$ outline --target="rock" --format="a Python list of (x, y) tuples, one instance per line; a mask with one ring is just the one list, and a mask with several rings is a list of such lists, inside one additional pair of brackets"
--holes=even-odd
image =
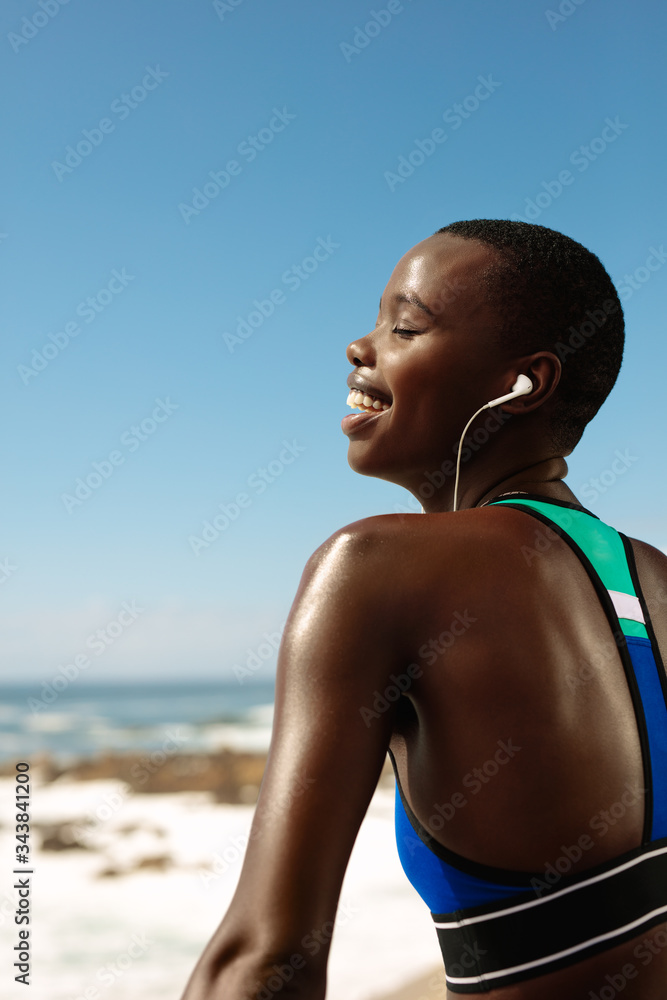
[(172, 866), (172, 859), (166, 855), (157, 855), (159, 856), (146, 857), (141, 859), (137, 862), (132, 870), (145, 869), (152, 869), (162, 871)]
[(163, 793), (189, 791), (205, 791), (213, 793), (217, 802), (251, 804), (256, 801), (266, 762), (266, 754), (222, 750), (212, 753), (169, 755), (162, 751), (142, 754), (125, 754), (105, 753), (93, 758), (81, 760), (70, 766), (66, 773), (68, 779), (80, 781), (104, 779), (119, 779), (127, 784), (134, 793)]
[(77, 834), (75, 826), (71, 823), (62, 823), (60, 824), (33, 824), (33, 829), (41, 835), (41, 842), (40, 849), (44, 851), (59, 851), (76, 849), (89, 850), (88, 845), (83, 842)]

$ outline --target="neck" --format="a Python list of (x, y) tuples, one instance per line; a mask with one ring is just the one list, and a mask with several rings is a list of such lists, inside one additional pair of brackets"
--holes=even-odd
[[(563, 481), (568, 472), (567, 463), (562, 456), (542, 460), (514, 470), (498, 478), (490, 477), (484, 482), (464, 482), (459, 492), (458, 505), (459, 510), (476, 507), (501, 494), (512, 492), (532, 493), (550, 499), (557, 499), (578, 503), (577, 498)], [(436, 494), (427, 500), (417, 496), (426, 513), (452, 511), (453, 499), (451, 495)]]
[(499, 483), (495, 484), (466, 506), (479, 506), (500, 494), (517, 492), (540, 495), (548, 499), (563, 500), (578, 503), (577, 498), (563, 481), (568, 472), (567, 464), (564, 458), (559, 457), (545, 460), (511, 475)]

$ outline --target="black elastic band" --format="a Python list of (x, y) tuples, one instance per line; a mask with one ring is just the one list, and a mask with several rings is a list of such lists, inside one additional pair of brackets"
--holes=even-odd
[(447, 972), (448, 988), (455, 993), (484, 992), (553, 972), (616, 946), (667, 920), (667, 837), (569, 878), (564, 878), (536, 902), (535, 893), (516, 896), (504, 901), (450, 914), (432, 914), (434, 922), (456, 925), (436, 928)]
[(527, 500), (556, 505), (564, 508), (576, 510), (585, 513), (598, 520), (600, 518), (589, 510), (581, 505), (570, 501), (559, 500), (529, 493), (523, 493), (519, 491), (514, 493), (502, 494), (494, 497), (480, 506), (485, 506), (496, 503), (502, 502), (505, 507), (510, 504), (502, 498), (507, 497), (519, 496)]

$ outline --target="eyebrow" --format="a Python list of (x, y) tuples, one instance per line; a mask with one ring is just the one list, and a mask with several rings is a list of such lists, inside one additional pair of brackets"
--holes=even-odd
[[(423, 311), (432, 318), (435, 318), (435, 315), (423, 301), (414, 293), (409, 293), (405, 294), (397, 294), (395, 298), (397, 302), (407, 302), (414, 305)], [(382, 296), (379, 303), (379, 308), (381, 311)]]

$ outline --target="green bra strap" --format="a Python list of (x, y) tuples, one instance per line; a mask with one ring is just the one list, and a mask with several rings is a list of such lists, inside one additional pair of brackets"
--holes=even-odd
[[(492, 501), (492, 505), (510, 505), (530, 508), (553, 522), (574, 541), (588, 559), (612, 597), (624, 634), (647, 638), (647, 634), (622, 539), (617, 531), (588, 512), (550, 502), (517, 497), (512, 499)], [(547, 525), (538, 525), (536, 529), (536, 541), (542, 542), (548, 530)], [(624, 610), (632, 614), (633, 618), (621, 616)], [(623, 594), (629, 599), (624, 602)]]

